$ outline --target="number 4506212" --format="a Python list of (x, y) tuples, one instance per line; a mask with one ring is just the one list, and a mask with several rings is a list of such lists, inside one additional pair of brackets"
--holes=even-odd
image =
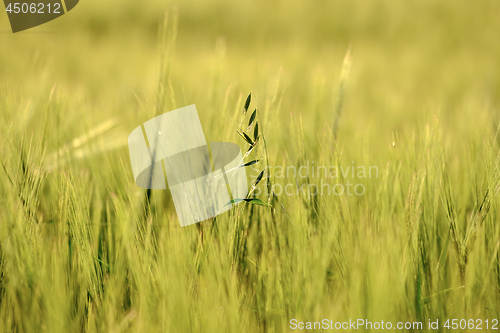
[(5, 10), (9, 13), (21, 13), (28, 14), (26, 13), (36, 14), (34, 13), (42, 14), (46, 13), (53, 14), (61, 14), (61, 4), (59, 3), (50, 4), (38, 3), (9, 3)]
[(478, 320), (470, 319), (469, 320), (463, 319), (460, 320), (456, 319), (448, 319), (444, 325), (445, 328), (454, 330), (461, 329), (474, 329), (478, 330), (481, 329), (494, 330), (498, 330), (498, 319), (489, 320), (485, 320), (477, 319)]

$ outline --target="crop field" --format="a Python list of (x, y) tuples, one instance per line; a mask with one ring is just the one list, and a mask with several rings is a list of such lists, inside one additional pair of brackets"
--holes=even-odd
[[(194, 0), (108, 1), (83, 0), (69, 13), (44, 25), (13, 34), (3, 6), (0, 17), (0, 332), (286, 332), (301, 331), (374, 332), (382, 321), (394, 332), (494, 332), (500, 329), (500, 2), (492, 0), (372, 0), (264, 1)], [(244, 159), (249, 191), (247, 199), (214, 218), (182, 228), (169, 190), (145, 190), (135, 184), (127, 140), (133, 129), (158, 115), (195, 103), (207, 142), (233, 142), (240, 146)], [(335, 328), (335, 323), (363, 320), (364, 325)]]

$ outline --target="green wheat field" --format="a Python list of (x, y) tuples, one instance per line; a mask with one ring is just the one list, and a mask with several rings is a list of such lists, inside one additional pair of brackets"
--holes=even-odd
[[(3, 4), (0, 19), (0, 332), (300, 332), (290, 322), (365, 320), (375, 322), (423, 322), (423, 328), (391, 329), (395, 332), (496, 332), (491, 323), (500, 318), (500, 3), (495, 0), (407, 0), (232, 1), (228, 0), (153, 1), (83, 0), (70, 13), (44, 25), (12, 35)], [(207, 141), (237, 142), (250, 165), (246, 167), (250, 193), (248, 200), (211, 220), (181, 228), (169, 190), (142, 190), (134, 182), (126, 138), (133, 129), (157, 115), (196, 103)], [(356, 185), (361, 195), (316, 192), (349, 182)], [(444, 326), (448, 319), (482, 321), (483, 325), (449, 329)], [(368, 328), (336, 330), (314, 327), (310, 331), (382, 331)], [(351, 170), (371, 167), (372, 175), (352, 174)], [(428, 321), (439, 321), (439, 329), (428, 329)], [(332, 175), (330, 170), (349, 170)]]

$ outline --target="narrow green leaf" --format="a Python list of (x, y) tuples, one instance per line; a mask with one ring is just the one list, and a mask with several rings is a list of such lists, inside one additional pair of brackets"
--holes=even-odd
[(253, 136), (254, 134), (254, 138), (255, 142), (257, 141), (258, 131), (258, 123), (256, 123), (255, 126)]
[(257, 163), (261, 160), (260, 159), (258, 160), (253, 160), (249, 162), (247, 162), (243, 164), (238, 166), (239, 167), (244, 167), (252, 165)]
[(246, 113), (250, 105), (251, 101), (251, 93), (250, 93), (247, 98), (245, 104), (243, 112), (243, 114), (247, 114)]
[(248, 125), (248, 130), (252, 129), (251, 128), (251, 124), (252, 125), (255, 119), (257, 111), (257, 109), (255, 109), (252, 114), (249, 120)]
[(254, 184), (255, 187), (260, 181), (261, 181), (265, 171), (265, 170), (266, 169), (262, 170), (256, 179), (256, 180)]
[(238, 134), (249, 144), (252, 145), (254, 144), (250, 137), (245, 133), (240, 130), (238, 130)]
[(237, 203), (244, 201), (251, 204), (256, 205), (268, 207), (272, 207), (271, 206), (259, 199), (255, 198), (247, 198), (243, 199), (234, 199), (229, 201), (225, 206), (232, 204)]

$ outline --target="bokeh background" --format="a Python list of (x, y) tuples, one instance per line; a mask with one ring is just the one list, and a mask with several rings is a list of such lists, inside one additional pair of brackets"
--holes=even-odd
[[(332, 119), (331, 104), (335, 97), (342, 59), (348, 48), (352, 47), (353, 64), (342, 129), (350, 139), (363, 132), (378, 146), (391, 137), (380, 138), (379, 134), (396, 129), (408, 129), (427, 120), (434, 114), (439, 114), (444, 123), (460, 123), (461, 134), (482, 129), (469, 125), (479, 118), (484, 120), (494, 117), (499, 96), (498, 47), (496, 32), (498, 28), (498, 2), (482, 0), (478, 3), (437, 1), (374, 1), (366, 2), (320, 1), (315, 2), (295, 1), (232, 2), (226, 1), (151, 1), (144, 3), (106, 1), (105, 3), (86, 1), (63, 18), (23, 33), (11, 34), (6, 15), (2, 15), (0, 25), (2, 32), (1, 73), (2, 81), (21, 89), (27, 94), (47, 92), (56, 83), (76, 99), (66, 117), (83, 119), (85, 114), (96, 112), (102, 117), (131, 112), (138, 107), (137, 96), (147, 98), (156, 89), (159, 73), (159, 58), (158, 31), (166, 12), (178, 14), (178, 33), (171, 59), (170, 77), (178, 106), (195, 103), (206, 113), (218, 113), (212, 101), (223, 99), (229, 85), (234, 96), (252, 91), (262, 102), (278, 79), (285, 96), (282, 109), (274, 111), (283, 128), (290, 112), (300, 113), (311, 127), (307, 135), (311, 135)], [(77, 98), (83, 98), (94, 106), (84, 113)], [(65, 119), (70, 124), (79, 124), (73, 120)]]

